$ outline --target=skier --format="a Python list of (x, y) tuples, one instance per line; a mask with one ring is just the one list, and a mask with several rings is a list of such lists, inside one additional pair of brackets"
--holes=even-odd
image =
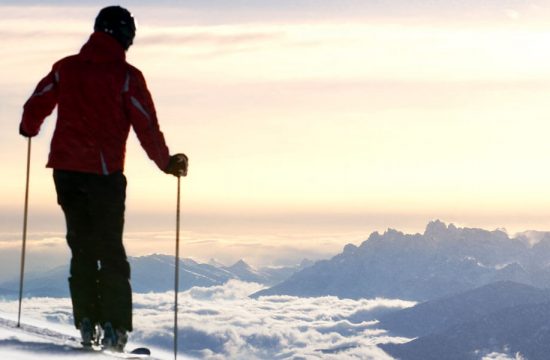
[(132, 331), (132, 299), (130, 283), (130, 270), (122, 240), (125, 204), (126, 179), (123, 173), (126, 141), (132, 126), (147, 154), (163, 172), (177, 176), (187, 176), (188, 159), (183, 153), (170, 156), (163, 134), (160, 130), (153, 102), (142, 73), (125, 61), (125, 53), (133, 43), (136, 29), (134, 19), (129, 11), (119, 6), (111, 6), (102, 9), (96, 17), (93, 32), (78, 54), (64, 58), (54, 64), (50, 73), (39, 82), (34, 92), (25, 104), (19, 131), (24, 137), (32, 137), (38, 134), (42, 123), (57, 105), (57, 121), (52, 141), (47, 167), (52, 168), (58, 203), (64, 212), (67, 230), (66, 238), (72, 254), (69, 281), (75, 325), (80, 330), (84, 347), (100, 341), (103, 347), (122, 352), (127, 341), (127, 333)]

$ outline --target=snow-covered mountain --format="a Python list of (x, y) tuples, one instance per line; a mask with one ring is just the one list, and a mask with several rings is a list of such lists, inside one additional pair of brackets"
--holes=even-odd
[(341, 253), (329, 260), (319, 261), (312, 266), (298, 272), (282, 283), (254, 294), (254, 297), (265, 295), (321, 296), (330, 295), (348, 298), (372, 298), (379, 297), (418, 300), (422, 301), (464, 291), (497, 281), (509, 280), (542, 287), (550, 286), (550, 251), (542, 251), (550, 247), (550, 237), (544, 237), (533, 246), (520, 238), (511, 238), (502, 230), (489, 231), (480, 229), (460, 228), (437, 221), (428, 224), (424, 233), (411, 235), (390, 229), (383, 234), (374, 233), (358, 247), (351, 244), (346, 245)]
[[(191, 259), (181, 259), (180, 264), (180, 277), (179, 288), (183, 291), (196, 286), (207, 287), (222, 285), (233, 279), (250, 282), (256, 282), (268, 286), (273, 285), (284, 280), (308, 264), (304, 262), (299, 266), (292, 267), (255, 269), (242, 260), (229, 267), (218, 264), (210, 264), (199, 263)], [(168, 291), (174, 289), (174, 276), (175, 260), (173, 256), (155, 254), (146, 256), (129, 258), (132, 271), (132, 288), (134, 292), (140, 293)], [(24, 291), (26, 296), (69, 297), (67, 281), (69, 272), (68, 264), (42, 273), (27, 274), (25, 278)], [(19, 280), (15, 279), (0, 284), (0, 296), (11, 298), (18, 296)]]
[[(69, 297), (68, 282), (67, 283), (68, 265), (56, 267), (46, 272), (26, 274), (24, 281), (24, 287), (28, 290), (24, 291), (27, 296), (42, 297), (52, 296), (53, 297)], [(16, 298), (19, 294), (19, 279), (14, 279), (0, 284), (0, 296), (8, 298)]]

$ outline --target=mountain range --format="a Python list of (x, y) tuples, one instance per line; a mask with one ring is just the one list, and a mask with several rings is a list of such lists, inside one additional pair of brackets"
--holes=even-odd
[(430, 301), (405, 309), (382, 316), (377, 326), (390, 331), (391, 335), (398, 335), (415, 338), (411, 341), (401, 344), (381, 344), (381, 348), (396, 359), (409, 360), (480, 360), (493, 353), (503, 353), (516, 359), (547, 360), (550, 349), (550, 291), (508, 281), (494, 283), (462, 293)]
[[(181, 259), (180, 265), (179, 290), (184, 291), (195, 286), (206, 287), (221, 285), (232, 279), (250, 282), (254, 282), (269, 286), (284, 280), (297, 271), (311, 264), (308, 260), (304, 260), (299, 266), (255, 269), (241, 259), (233, 265), (228, 267), (213, 261), (207, 264), (197, 262), (191, 259)], [(137, 293), (164, 292), (174, 289), (175, 258), (173, 256), (155, 254), (146, 256), (128, 258), (132, 272), (132, 290)], [(69, 293), (67, 279), (69, 275), (68, 264), (45, 272), (28, 274), (25, 276), (24, 293), (25, 297), (69, 297)], [(7, 298), (14, 298), (18, 296), (19, 280), (15, 279), (0, 284), (0, 296)]]
[(495, 282), (507, 280), (543, 288), (550, 287), (550, 234), (538, 233), (537, 243), (532, 243), (533, 233), (525, 233), (512, 238), (502, 230), (490, 231), (472, 228), (458, 228), (452, 224), (447, 225), (438, 220), (429, 223), (423, 234), (407, 234), (391, 229), (382, 234), (375, 232), (359, 246), (347, 244), (341, 253), (328, 260), (322, 260), (296, 273), (281, 283), (252, 295), (256, 297), (266, 295), (285, 295), (311, 297), (331, 295), (343, 298), (371, 298), (380, 297), (424, 301), (462, 292)]

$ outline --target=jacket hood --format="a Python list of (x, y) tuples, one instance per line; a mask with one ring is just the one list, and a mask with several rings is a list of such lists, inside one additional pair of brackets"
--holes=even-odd
[(80, 55), (86, 60), (94, 62), (102, 62), (125, 61), (125, 52), (122, 46), (111, 36), (103, 32), (93, 32), (89, 39), (83, 46), (80, 51)]

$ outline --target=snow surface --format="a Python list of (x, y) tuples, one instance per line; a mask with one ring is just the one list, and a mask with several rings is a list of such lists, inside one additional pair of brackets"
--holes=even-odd
[[(47, 360), (52, 359), (75, 358), (80, 360), (95, 359), (114, 359), (110, 355), (99, 353), (92, 353), (84, 351), (77, 347), (78, 341), (78, 332), (70, 327), (44, 321), (34, 319), (23, 322), (21, 328), (15, 327), (16, 323), (16, 315), (0, 313), (0, 358), (6, 360), (25, 360), (38, 358)], [(30, 325), (33, 329), (29, 329)], [(61, 335), (57, 336), (57, 332)]]

